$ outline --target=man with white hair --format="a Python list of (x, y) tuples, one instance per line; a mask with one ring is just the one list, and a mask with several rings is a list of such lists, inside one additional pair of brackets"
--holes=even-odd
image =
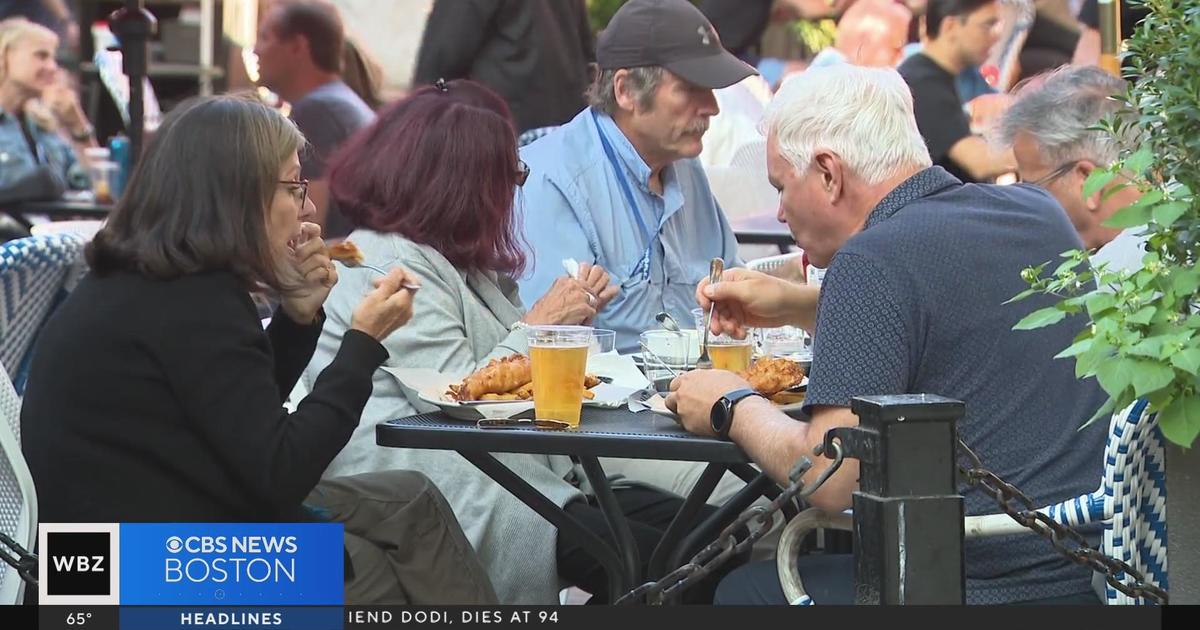
[(1116, 211), (1137, 201), (1142, 193), (1134, 186), (1119, 186), (1124, 181), (1115, 181), (1088, 196), (1084, 196), (1084, 184), (1094, 169), (1107, 167), (1119, 158), (1121, 143), (1107, 132), (1096, 127), (1104, 118), (1121, 110), (1121, 102), (1112, 97), (1124, 93), (1125, 81), (1093, 66), (1066, 66), (1023, 87), (997, 125), (997, 141), (1012, 148), (1021, 180), (1045, 188), (1060, 202), (1088, 250), (1096, 252), (1091, 257), (1093, 264), (1107, 263), (1115, 270), (1136, 270), (1141, 268), (1145, 237), (1136, 235), (1137, 229), (1123, 230), (1103, 225)]
[[(1078, 318), (1032, 332), (1012, 332), (1013, 325), (1031, 311), (1054, 303), (1049, 295), (1009, 305), (1003, 303), (1026, 287), (1020, 271), (1081, 244), (1056, 201), (1038, 187), (965, 184), (931, 162), (913, 116), (912, 96), (896, 71), (842, 65), (809, 70), (786, 84), (766, 110), (769, 178), (781, 194), (779, 214), (814, 264), (829, 268), (818, 299), (812, 290), (748, 270), (728, 271), (718, 285), (702, 283), (696, 294), (702, 308), (715, 301), (714, 330), (743, 335), (747, 326), (812, 325), (815, 308), (815, 346), (805, 411), (811, 421), (796, 421), (753, 392), (739, 375), (717, 370), (689, 372), (676, 379), (667, 402), (690, 432), (734, 440), (764, 470), (778, 481), (833, 428), (858, 425), (849, 403), (855, 396), (914, 393), (941, 394), (967, 403), (958, 431), (990, 470), (1028, 493), (1041, 506), (1092, 491), (1099, 476), (1105, 435), (1102, 423), (1078, 430), (1106, 400), (1096, 382), (1076, 380), (1071, 363), (1052, 358), (1070, 344), (1085, 322)], [(1095, 602), (1089, 571), (1067, 561), (1036, 535), (966, 541), (966, 595), (968, 603)], [(853, 602), (853, 557), (800, 557), (801, 572), (817, 603)], [(720, 603), (784, 603), (774, 567), (750, 566), (728, 577), (717, 595)], [(809, 500), (828, 513), (849, 508), (860, 468), (851, 458)], [(996, 513), (994, 499), (962, 485), (967, 514)], [(812, 483), (831, 463), (818, 456), (804, 481)]]

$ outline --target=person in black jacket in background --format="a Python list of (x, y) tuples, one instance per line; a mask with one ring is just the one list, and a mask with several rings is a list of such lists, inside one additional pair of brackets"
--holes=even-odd
[(431, 84), (438, 80), (470, 79), (488, 86), (505, 99), (516, 121), (518, 135), (530, 130), (559, 125), (573, 118), (585, 105), (584, 93), (591, 82), (589, 64), (595, 61), (594, 40), (584, 0), (435, 0), (425, 28), (413, 80), (414, 86)]
[[(113, 214), (86, 251), (91, 270), (42, 330), (32, 363), (22, 411), (23, 450), (36, 485), (42, 522), (256, 522), (312, 520), (317, 516), (344, 523), (346, 550), (354, 576), (346, 584), (346, 603), (488, 603), (496, 597), (442, 494), (421, 474), (402, 470), (318, 482), (324, 469), (350, 438), (372, 389), (372, 373), (388, 356), (380, 341), (412, 317), (412, 277), (400, 268), (377, 280), (356, 309), (337, 356), (291, 414), (282, 405), (314, 352), (324, 319), (322, 305), (338, 278), (312, 214), (297, 155), (305, 140), (294, 124), (272, 109), (252, 100), (228, 96), (197, 99), (176, 107), (156, 133)], [(281, 304), (264, 333), (249, 292), (264, 286), (276, 290)]]

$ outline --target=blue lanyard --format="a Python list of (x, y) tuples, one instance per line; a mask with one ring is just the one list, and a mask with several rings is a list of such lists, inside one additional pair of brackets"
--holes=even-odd
[(600, 126), (600, 122), (595, 110), (591, 110), (591, 114), (596, 125), (600, 141), (607, 158), (614, 171), (619, 185), (626, 199), (629, 210), (633, 215), (641, 231), (646, 243), (646, 251), (631, 272), (631, 276), (640, 274), (644, 280), (649, 278), (651, 261), (656, 232), (651, 232), (647, 226), (641, 214), (621, 164), (617, 159), (613, 149)]

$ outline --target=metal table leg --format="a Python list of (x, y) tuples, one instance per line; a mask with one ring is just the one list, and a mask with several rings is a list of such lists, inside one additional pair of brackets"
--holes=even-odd
[(659, 579), (667, 573), (666, 564), (671, 553), (675, 550), (687, 529), (694, 524), (694, 518), (710, 496), (726, 470), (725, 464), (710, 463), (705, 469), (677, 514), (663, 534), (651, 557), (648, 569), (648, 579)]
[(715, 539), (723, 529), (735, 520), (747, 508), (763, 494), (765, 489), (774, 483), (768, 476), (761, 475), (736, 494), (688, 535), (672, 552), (669, 558), (669, 566), (673, 568), (681, 565), (685, 559), (684, 555), (691, 549), (698, 549), (701, 545)]
[[(610, 596), (614, 599), (632, 589), (635, 582), (630, 576), (613, 547), (585, 527), (489, 453), (476, 451), (458, 451), (462, 456), (560, 530), (560, 535), (565, 535), (581, 545), (600, 562), (608, 574)], [(627, 536), (632, 539), (622, 514), (621, 523)], [(604, 489), (608, 491), (608, 497), (615, 503), (610, 489), (604, 479)], [(590, 458), (595, 466), (600, 467), (594, 458)], [(636, 545), (634, 551), (636, 561)], [(636, 563), (633, 570), (637, 570)]]
[(627, 584), (626, 588), (609, 592), (613, 602), (619, 597), (641, 583), (642, 573), (638, 547), (629, 527), (628, 522), (616, 499), (608, 480), (597, 458), (593, 456), (580, 456), (579, 461), (594, 492), (601, 510), (605, 518), (624, 564), (623, 578)]

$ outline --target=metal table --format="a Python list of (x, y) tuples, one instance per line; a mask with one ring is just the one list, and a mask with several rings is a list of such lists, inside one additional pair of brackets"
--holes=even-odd
[(32, 225), (26, 215), (45, 215), (54, 219), (75, 218), (82, 217), (100, 219), (105, 219), (114, 208), (113, 204), (103, 204), (90, 201), (82, 201), (63, 199), (56, 200), (23, 202), (5, 205), (1, 210), (17, 221), (27, 229)]
[[(645, 578), (655, 579), (665, 574), (667, 567), (680, 566), (684, 552), (712, 539), (760, 496), (776, 497), (781, 490), (772, 480), (749, 465), (747, 456), (733, 443), (689, 434), (672, 419), (646, 411), (634, 414), (626, 409), (611, 410), (584, 407), (580, 430), (552, 431), (527, 428), (482, 431), (471, 422), (455, 420), (439, 412), (413, 416), (381, 423), (376, 428), (377, 444), (387, 447), (454, 450), (586, 549), (601, 562), (609, 575), (610, 595), (613, 599), (641, 584)], [(665, 533), (650, 560), (647, 575), (641, 575), (639, 552), (597, 457), (613, 457), (710, 462)], [(578, 460), (592, 488), (616, 544), (615, 548), (586, 528), (491, 455), (496, 452), (568, 455)], [(727, 469), (748, 482), (746, 487), (697, 528), (689, 527)]]

